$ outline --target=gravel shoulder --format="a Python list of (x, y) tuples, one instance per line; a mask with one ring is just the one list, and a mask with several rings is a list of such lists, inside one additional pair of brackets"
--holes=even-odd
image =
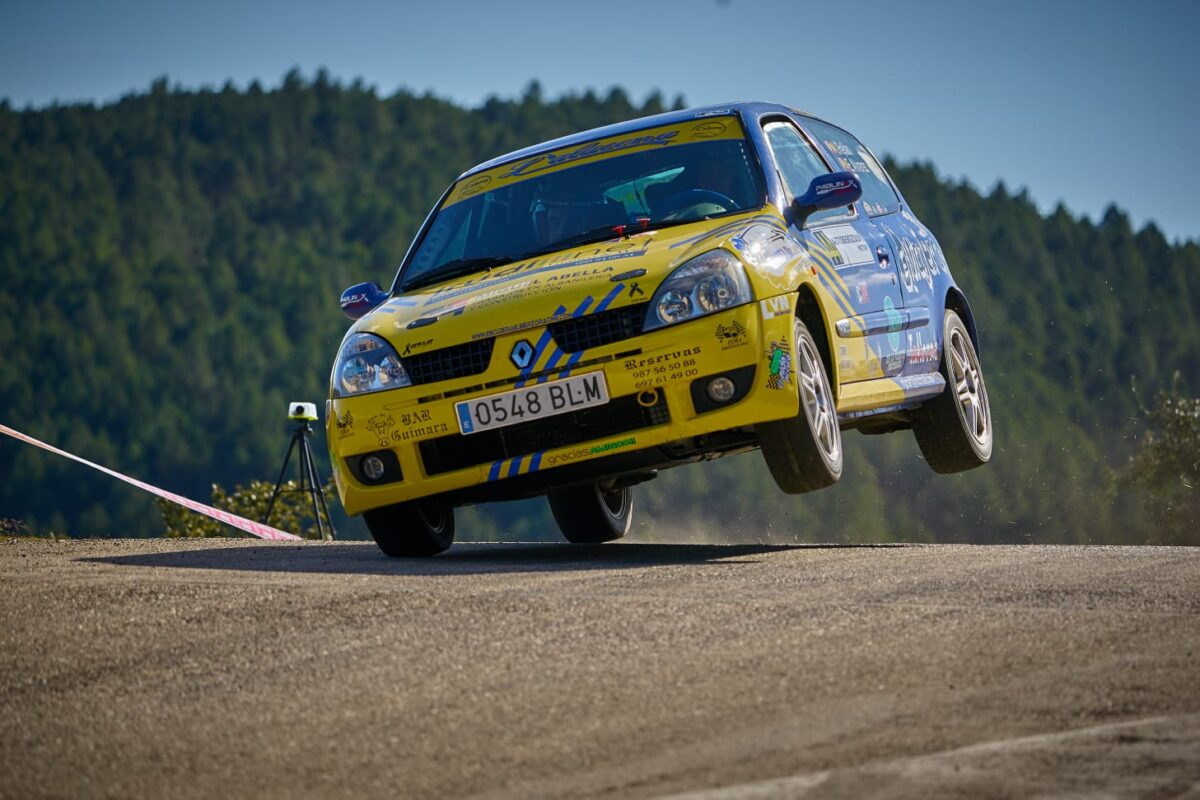
[(429, 561), (389, 561), (370, 543), (138, 540), (53, 542), (0, 540), (0, 797), (658, 797), (676, 795), (701, 799), (800, 797), (1005, 797), (1045, 793), (1153, 797), (1200, 791), (1200, 548), (975, 546), (460, 545)]

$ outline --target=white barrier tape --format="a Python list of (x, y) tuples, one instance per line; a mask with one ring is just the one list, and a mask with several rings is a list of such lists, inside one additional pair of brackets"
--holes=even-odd
[(0, 432), (27, 443), (90, 467), (163, 498), (263, 539), (274, 540), (300, 540), (298, 536), (189, 499), (156, 487), (102, 466), (45, 443), (0, 424)]

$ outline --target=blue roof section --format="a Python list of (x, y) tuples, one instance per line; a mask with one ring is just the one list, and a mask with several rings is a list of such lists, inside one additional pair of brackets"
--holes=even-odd
[(712, 105), (662, 113), (584, 131), (541, 143), (503, 155), (482, 163), (463, 173), (459, 179), (510, 161), (520, 160), (546, 151), (588, 142), (593, 140), (635, 132), (647, 128), (680, 123), (708, 116), (716, 116), (722, 114), (737, 114), (745, 116), (755, 116), (764, 112), (793, 112), (797, 111), (779, 104), (743, 101), (732, 103)]

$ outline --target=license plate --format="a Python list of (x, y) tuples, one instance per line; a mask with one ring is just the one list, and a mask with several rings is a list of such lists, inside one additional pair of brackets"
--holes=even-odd
[(609, 398), (603, 372), (595, 372), (457, 403), (455, 407), (461, 432), (465, 435), (535, 420), (607, 403)]

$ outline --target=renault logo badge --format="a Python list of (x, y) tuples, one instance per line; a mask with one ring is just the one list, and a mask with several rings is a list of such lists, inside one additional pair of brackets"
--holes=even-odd
[(510, 359), (515, 366), (519, 369), (527, 369), (532, 363), (535, 351), (529, 341), (522, 339), (515, 344), (510, 355)]

